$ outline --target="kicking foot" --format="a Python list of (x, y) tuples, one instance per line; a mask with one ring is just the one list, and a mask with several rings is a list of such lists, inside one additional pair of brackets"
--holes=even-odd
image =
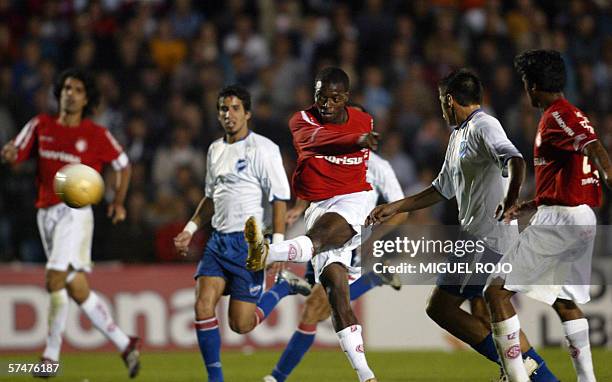
[[(383, 285), (388, 285), (397, 291), (401, 289), (402, 285), (399, 274), (396, 273), (384, 272), (379, 275), (383, 283)], [(384, 261), (383, 264), (385, 265), (389, 265), (388, 261)]]
[(38, 365), (38, 371), (32, 371), (32, 376), (36, 378), (46, 378), (53, 377), (57, 375), (58, 367), (59, 369), (58, 361), (54, 361), (50, 359), (42, 357)]
[(284, 269), (279, 272), (276, 277), (276, 282), (279, 283), (285, 280), (291, 287), (291, 294), (299, 294), (305, 296), (310, 295), (311, 291), (311, 287), (309, 283), (304, 279), (296, 275), (288, 270)]
[(247, 241), (248, 247), (248, 254), (246, 264), (247, 269), (251, 271), (259, 271), (265, 269), (269, 246), (265, 241), (261, 230), (259, 227), (255, 218), (252, 216), (247, 219), (245, 224), (244, 233), (245, 240)]
[(139, 371), (140, 367), (140, 354), (139, 349), (141, 344), (140, 338), (136, 337), (129, 337), (129, 343), (127, 347), (121, 355), (125, 365), (128, 369), (129, 377), (132, 378), (136, 377)]
[(372, 378), (365, 381), (366, 382), (376, 382), (378, 381), (374, 378)]
[(277, 382), (276, 378), (271, 375), (266, 375), (268, 376), (263, 377), (263, 382)]

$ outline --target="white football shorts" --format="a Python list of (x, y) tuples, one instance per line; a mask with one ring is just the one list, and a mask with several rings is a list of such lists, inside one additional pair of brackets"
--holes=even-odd
[(558, 298), (570, 300), (582, 304), (589, 301), (591, 262), (596, 230), (596, 216), (587, 204), (574, 207), (558, 206), (540, 206), (532, 218), (529, 225), (519, 236), (518, 240), (503, 257), (499, 263), (512, 263), (512, 272), (506, 275), (495, 275), (506, 279), (504, 289), (525, 294), (534, 299), (551, 304)]
[(306, 230), (307, 232), (324, 213), (336, 213), (343, 217), (353, 229), (357, 233), (340, 248), (316, 254), (311, 260), (315, 273), (315, 281), (319, 283), (319, 278), (325, 267), (333, 263), (341, 263), (346, 267), (349, 273), (349, 280), (354, 280), (361, 276), (361, 267), (351, 267), (352, 251), (360, 246), (361, 242), (361, 229), (369, 212), (368, 193), (367, 191), (335, 196), (328, 199), (316, 202), (312, 202), (309, 207), (305, 212), (305, 220)]
[(91, 259), (91, 249), (93, 234), (94, 222), (92, 210), (89, 206), (77, 209), (71, 208), (62, 202), (51, 207), (39, 209), (37, 213), (37, 222), (42, 242), (47, 258), (46, 268), (61, 271), (67, 271), (71, 266), (74, 270), (90, 272), (92, 264)]

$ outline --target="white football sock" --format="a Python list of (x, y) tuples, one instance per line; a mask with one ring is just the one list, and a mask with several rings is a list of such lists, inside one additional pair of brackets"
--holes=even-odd
[(566, 321), (562, 323), (566, 338), (569, 348), (572, 361), (577, 374), (577, 378), (578, 382), (595, 382), (596, 380), (594, 373), (589, 338), (589, 328), (587, 318)]
[(42, 357), (48, 359), (55, 361), (59, 361), (59, 356), (61, 348), (63, 334), (65, 330), (69, 308), (69, 297), (65, 288), (50, 293), (49, 309), (48, 314), (48, 332), (46, 340), (46, 346), (44, 351)]
[(521, 355), (520, 340), (520, 324), (517, 314), (505, 320), (492, 324), (493, 335), (497, 350), (504, 369), (510, 381), (515, 382), (529, 382), (530, 380), (525, 369)]
[(360, 382), (363, 382), (368, 380), (374, 378), (374, 374), (367, 364), (363, 342), (361, 325), (352, 325), (336, 333), (337, 334), (341, 347), (347, 356), (351, 365), (358, 375)]
[(307, 262), (313, 257), (313, 244), (309, 237), (305, 236), (299, 236), (293, 239), (287, 240), (274, 244), (270, 244), (269, 251), (266, 262), (269, 264), (277, 261), (290, 262)]
[(103, 333), (107, 338), (113, 342), (120, 352), (123, 352), (127, 347), (129, 343), (129, 338), (114, 322), (107, 307), (101, 299), (92, 291), (91, 291), (87, 299), (80, 306), (95, 327)]

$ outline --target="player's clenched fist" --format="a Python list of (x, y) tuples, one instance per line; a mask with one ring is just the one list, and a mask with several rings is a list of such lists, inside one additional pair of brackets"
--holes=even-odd
[(186, 256), (188, 253), (188, 249), (190, 241), (191, 241), (192, 235), (190, 232), (186, 231), (182, 231), (181, 233), (177, 235), (174, 239), (174, 244), (177, 251), (177, 252), (183, 256)]
[(18, 153), (18, 149), (11, 141), (3, 146), (1, 153), (1, 157), (3, 162), (13, 163), (17, 159)]
[(398, 206), (394, 203), (390, 203), (386, 204), (382, 204), (378, 206), (371, 211), (369, 215), (366, 219), (365, 224), (366, 226), (376, 224), (380, 224), (385, 222), (398, 213)]

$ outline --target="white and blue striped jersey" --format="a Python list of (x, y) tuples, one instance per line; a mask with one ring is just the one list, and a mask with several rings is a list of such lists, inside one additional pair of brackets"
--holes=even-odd
[(478, 108), (461, 125), (453, 130), (448, 145), (443, 166), (439, 174), (431, 185), (447, 199), (456, 198), (459, 210), (458, 217), (462, 228), (469, 233), (485, 241), (490, 249), (503, 254), (518, 236), (518, 227), (510, 227), (494, 218), (495, 210), (504, 197), (508, 186), (508, 178), (504, 174), (508, 160), (513, 157), (523, 157), (508, 138), (499, 121)]
[(290, 188), (278, 146), (267, 138), (250, 131), (246, 138), (228, 145), (223, 137), (215, 141), (210, 145), (207, 155), (205, 196), (212, 199), (215, 211), (212, 220), (212, 227), (222, 233), (238, 232), (244, 230), (244, 224), (249, 216), (254, 216), (258, 221), (263, 222), (264, 208), (274, 200), (290, 200)]

